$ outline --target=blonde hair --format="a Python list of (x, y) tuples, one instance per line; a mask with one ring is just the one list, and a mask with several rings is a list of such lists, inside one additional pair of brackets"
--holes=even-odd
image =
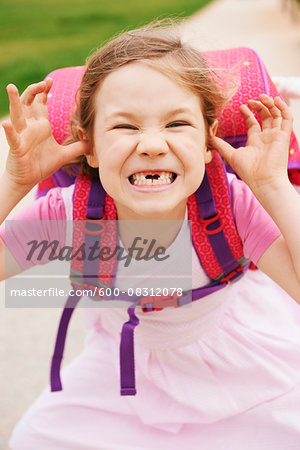
[[(163, 73), (192, 91), (200, 98), (201, 102), (203, 115), (206, 122), (208, 145), (209, 141), (208, 129), (219, 115), (220, 111), (229, 98), (218, 86), (221, 84), (217, 74), (209, 67), (200, 52), (183, 42), (177, 31), (173, 20), (164, 20), (130, 31), (125, 32), (113, 39), (93, 54), (87, 61), (87, 67), (77, 93), (77, 106), (73, 114), (70, 125), (71, 134), (65, 142), (67, 144), (79, 140), (78, 127), (82, 128), (89, 138), (93, 140), (93, 130), (95, 119), (95, 95), (106, 76), (126, 64), (136, 61), (142, 61)], [(81, 174), (98, 178), (98, 170), (89, 166), (84, 155), (71, 163), (67, 167), (78, 165)]]

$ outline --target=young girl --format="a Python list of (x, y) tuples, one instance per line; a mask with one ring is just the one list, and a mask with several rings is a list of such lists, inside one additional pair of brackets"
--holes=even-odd
[[(244, 182), (231, 178), (230, 188), (233, 212), (246, 257), (255, 262), (260, 270), (248, 272), (236, 282), (193, 303), (191, 307), (171, 308), (145, 313), (138, 306), (135, 311), (140, 323), (136, 330), (135, 367), (138, 395), (119, 396), (119, 344), (122, 325), (127, 319), (126, 308), (88, 309), (90, 331), (84, 351), (62, 372), (63, 390), (51, 393), (48, 389), (40, 396), (14, 430), (10, 443), (12, 449), (32, 450), (39, 449), (190, 449), (297, 449), (300, 442), (300, 310), (298, 304), (300, 300), (300, 199), (287, 177), (288, 146), (292, 127), (292, 119), (288, 107), (278, 96), (274, 100), (266, 95), (240, 108), (248, 129), (248, 146), (236, 150), (216, 136), (218, 111), (225, 98), (218, 90), (201, 55), (180, 40), (170, 29), (148, 28), (126, 33), (107, 44), (90, 58), (79, 92), (79, 103), (71, 125), (72, 135), (67, 146), (58, 145), (52, 135), (47, 115), (46, 100), (52, 84), (51, 79), (29, 86), (21, 96), (12, 84), (7, 87), (11, 110), (11, 120), (3, 123), (10, 150), (5, 171), (1, 180), (1, 222), (32, 187), (62, 166), (79, 158), (83, 173), (99, 177), (105, 190), (115, 205), (122, 242), (127, 250), (142, 221), (150, 221), (154, 228), (156, 221), (171, 221), (176, 224), (167, 234), (156, 233), (156, 248), (162, 246), (180, 263), (180, 250), (191, 244), (187, 219), (187, 199), (199, 188), (214, 148), (227, 160)], [(72, 220), (72, 198), (74, 186), (53, 189), (16, 217), (21, 220)], [(7, 246), (21, 266), (19, 254), (30, 233), (15, 224), (19, 244), (10, 245), (2, 228), (1, 256)], [(192, 289), (206, 285), (209, 280), (192, 248)], [(257, 112), (263, 121), (261, 128), (249, 108)], [(127, 221), (134, 221), (137, 229), (128, 233)], [(126, 274), (126, 267), (120, 265), (116, 277)], [(9, 276), (2, 264), (2, 278)]]

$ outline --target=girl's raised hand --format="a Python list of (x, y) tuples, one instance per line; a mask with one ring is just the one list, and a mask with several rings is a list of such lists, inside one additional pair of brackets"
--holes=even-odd
[(25, 190), (29, 190), (42, 179), (46, 178), (65, 164), (80, 155), (85, 153), (87, 144), (81, 141), (67, 146), (62, 146), (57, 143), (52, 134), (51, 127), (48, 118), (48, 112), (46, 104), (48, 94), (53, 83), (52, 79), (48, 78), (46, 80), (29, 86), (20, 97), (16, 87), (10, 83), (7, 87), (7, 91), (10, 103), (10, 119), (2, 123), (10, 149), (9, 152), (6, 165), (6, 175), (15, 186)]
[[(279, 97), (273, 98), (263, 94), (259, 97), (259, 101), (253, 100), (248, 101), (248, 106), (242, 104), (240, 111), (246, 123), (248, 130), (248, 138), (246, 146), (235, 149), (229, 144), (217, 137), (213, 137), (213, 144), (218, 151), (228, 162), (234, 170), (248, 185), (254, 193), (259, 193), (266, 188), (273, 186), (280, 186), (281, 183), (287, 181), (287, 168), (289, 149), (289, 144), (292, 127), (292, 115), (286, 103)], [(262, 127), (258, 122), (252, 112), (249, 108), (255, 111), (260, 115), (262, 122)]]

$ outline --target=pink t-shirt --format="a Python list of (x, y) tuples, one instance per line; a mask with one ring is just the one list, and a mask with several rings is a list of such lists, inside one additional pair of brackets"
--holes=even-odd
[[(6, 231), (9, 235), (5, 235), (5, 229), (3, 225), (0, 228), (0, 236), (6, 243), (10, 251), (18, 262), (23, 268), (27, 268), (35, 264), (34, 257), (30, 261), (26, 261), (26, 255), (29, 249), (24, 247), (24, 242), (29, 242), (33, 235), (39, 242), (43, 240), (51, 241), (57, 238), (63, 244), (65, 240), (66, 226), (65, 222), (67, 218), (72, 217), (71, 212), (66, 210), (66, 206), (70, 208), (72, 204), (71, 198), (74, 190), (69, 188), (55, 188), (50, 190), (47, 195), (37, 200), (22, 211), (14, 216), (12, 220), (20, 221), (17, 226), (12, 227), (8, 227)], [(270, 217), (256, 199), (249, 188), (241, 181), (234, 178), (230, 184), (232, 200), (232, 205), (237, 228), (239, 234), (243, 243), (244, 255), (255, 263), (257, 262), (266, 250), (281, 233)], [(26, 220), (34, 221), (56, 221), (46, 223), (46, 226), (40, 227), (37, 222), (37, 226), (33, 233), (32, 227), (35, 225), (31, 222), (29, 227), (24, 227), (24, 223), (21, 222)]]

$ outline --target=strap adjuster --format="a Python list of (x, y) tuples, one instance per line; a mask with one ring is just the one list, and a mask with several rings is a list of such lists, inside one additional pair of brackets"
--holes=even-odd
[(84, 228), (83, 230), (85, 234), (92, 236), (97, 236), (103, 233), (104, 229), (104, 227), (103, 223), (101, 224), (99, 220), (87, 219), (85, 219), (84, 224)]
[[(221, 218), (220, 217), (220, 213), (217, 209), (217, 214), (211, 218), (205, 219), (200, 218), (200, 222), (204, 225), (204, 232), (208, 235), (213, 235), (218, 233), (224, 229), (224, 224)], [(217, 221), (221, 222), (220, 223), (220, 224), (217, 228), (210, 230), (207, 227)]]
[(178, 298), (180, 297), (176, 294), (172, 294), (174, 295), (164, 296), (150, 296), (144, 297), (140, 299), (140, 304), (143, 312), (160, 311), (165, 308), (168, 307), (179, 307)]
[(219, 280), (220, 285), (221, 284), (224, 283), (228, 284), (236, 278), (240, 276), (241, 276), (241, 272), (244, 272), (244, 268), (242, 267), (238, 267), (238, 268), (229, 273), (227, 276), (225, 276)]

